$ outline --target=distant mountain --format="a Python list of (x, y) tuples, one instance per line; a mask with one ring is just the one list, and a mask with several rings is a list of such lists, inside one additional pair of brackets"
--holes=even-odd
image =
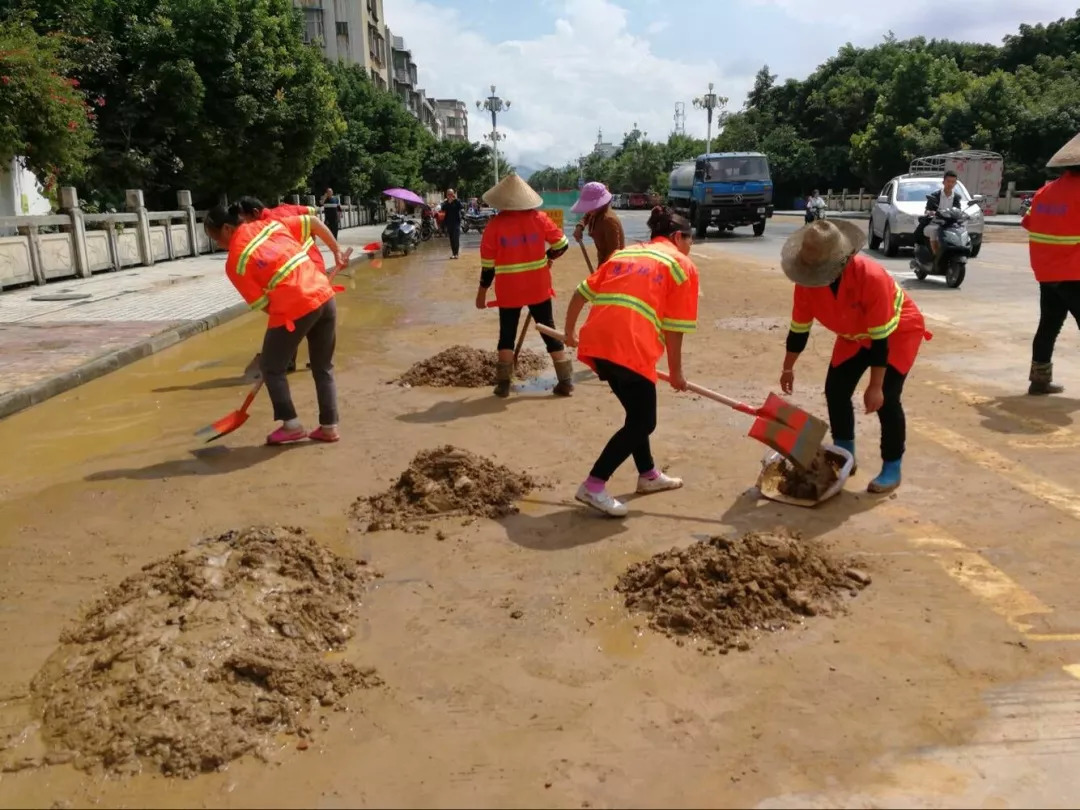
[(514, 167), (516, 172), (523, 180), (528, 181), (533, 174), (545, 167), (538, 167), (526, 165), (518, 165)]

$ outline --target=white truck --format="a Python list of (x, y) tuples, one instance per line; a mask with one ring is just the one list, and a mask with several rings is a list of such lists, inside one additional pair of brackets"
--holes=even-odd
[(981, 207), (984, 215), (991, 216), (998, 214), (998, 205), (1003, 175), (1003, 157), (999, 154), (987, 151), (965, 150), (918, 158), (912, 161), (909, 168), (910, 174), (943, 176), (946, 171), (951, 170), (956, 172), (960, 181), (973, 197), (982, 196)]

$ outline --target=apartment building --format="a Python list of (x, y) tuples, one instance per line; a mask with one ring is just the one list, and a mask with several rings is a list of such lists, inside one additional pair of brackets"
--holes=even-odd
[(468, 108), (464, 102), (456, 99), (437, 99), (434, 103), (436, 114), (440, 120), (443, 133), (442, 137), (453, 140), (468, 141)]
[(382, 0), (294, 0), (294, 4), (303, 11), (305, 28), (304, 37), (306, 42), (319, 45), (329, 61), (341, 61), (350, 65), (360, 65), (369, 71), (373, 82), (384, 89), (389, 88), (389, 49), (385, 33), (386, 29)]

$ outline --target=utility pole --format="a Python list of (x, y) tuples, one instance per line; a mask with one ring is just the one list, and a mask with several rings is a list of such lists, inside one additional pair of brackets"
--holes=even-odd
[(728, 102), (728, 98), (716, 95), (713, 91), (715, 86), (711, 81), (708, 86), (708, 93), (701, 97), (696, 98), (692, 101), (695, 107), (706, 110), (708, 123), (706, 155), (711, 153), (711, 143), (712, 125), (714, 110), (724, 107)]
[(498, 97), (495, 92), (495, 85), (490, 85), (491, 95), (482, 102), (477, 100), (476, 104), (477, 110), (486, 110), (491, 113), (492, 131), (483, 137), (488, 140), (492, 143), (495, 183), (499, 183), (498, 154), (498, 142), (506, 139), (506, 135), (498, 132), (497, 127), (497, 114), (510, 108), (511, 102)]

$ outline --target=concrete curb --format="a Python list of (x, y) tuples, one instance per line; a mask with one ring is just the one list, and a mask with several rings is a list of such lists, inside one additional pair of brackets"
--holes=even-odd
[(0, 420), (6, 417), (56, 396), (185, 340), (195, 335), (212, 329), (236, 318), (250, 310), (249, 306), (242, 302), (202, 319), (185, 322), (143, 340), (133, 345), (96, 358), (71, 370), (7, 394), (0, 396)]

